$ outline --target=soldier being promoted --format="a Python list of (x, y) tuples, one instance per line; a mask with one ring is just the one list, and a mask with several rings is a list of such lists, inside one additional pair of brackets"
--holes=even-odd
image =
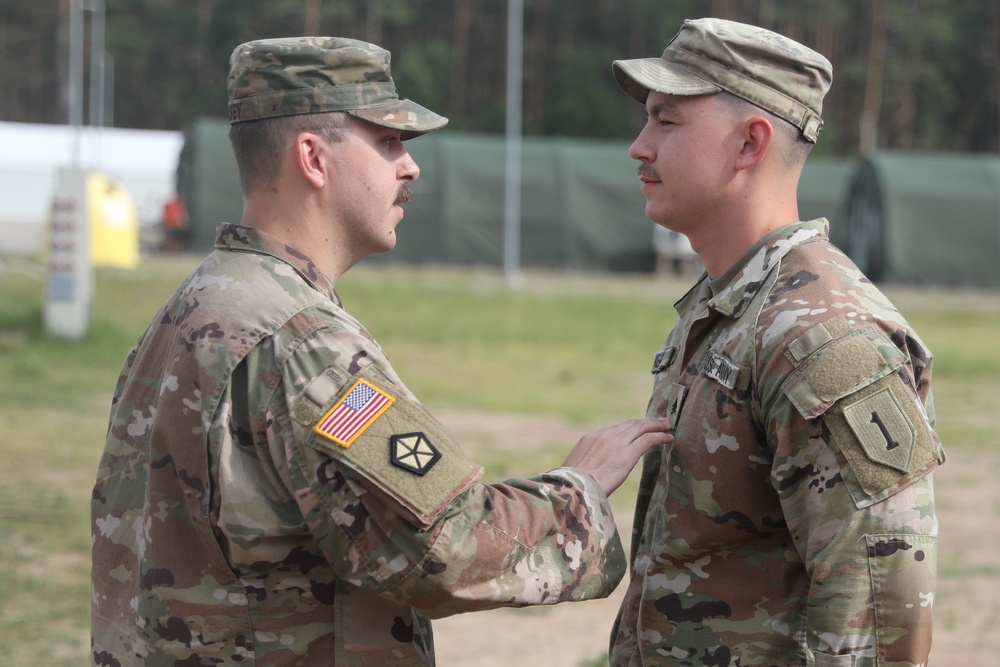
[(646, 123), (631, 147), (650, 220), (687, 237), (707, 272), (675, 306), (678, 319), (653, 363), (654, 383), (647, 416), (668, 416), (674, 424), (675, 445), (646, 454), (634, 525), (629, 586), (611, 637), (611, 667), (651, 666), (914, 667), (927, 663), (936, 577), (936, 517), (931, 473), (945, 458), (934, 428), (930, 352), (896, 308), (828, 238), (827, 220), (799, 221), (796, 194), (801, 169), (823, 126), (822, 101), (833, 80), (829, 61), (814, 51), (772, 31), (719, 19), (687, 20), (659, 57), (614, 61), (613, 73), (622, 90), (645, 107)]

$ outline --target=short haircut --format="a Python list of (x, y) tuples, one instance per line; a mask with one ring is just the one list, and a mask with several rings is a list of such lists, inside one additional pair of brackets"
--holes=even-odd
[(783, 162), (789, 167), (802, 167), (815, 144), (807, 140), (795, 125), (752, 103), (738, 96), (723, 90), (716, 96), (722, 110), (734, 117), (755, 114), (763, 115), (769, 120), (774, 129), (775, 141), (771, 146), (777, 146)]
[(255, 190), (273, 187), (277, 180), (284, 152), (292, 141), (302, 132), (313, 133), (332, 143), (338, 143), (344, 140), (348, 128), (347, 114), (340, 112), (290, 115), (232, 124), (229, 131), (229, 137), (238, 167), (241, 190), (244, 196)]

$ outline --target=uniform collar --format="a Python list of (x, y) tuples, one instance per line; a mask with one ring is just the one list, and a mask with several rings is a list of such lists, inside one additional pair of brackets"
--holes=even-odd
[(229, 223), (220, 223), (217, 228), (215, 246), (217, 250), (225, 250), (239, 252), (247, 252), (268, 255), (288, 264), (309, 283), (312, 287), (326, 296), (339, 306), (342, 304), (333, 282), (317, 268), (310, 258), (298, 250), (255, 228)]
[(752, 248), (725, 274), (718, 279), (709, 282), (713, 296), (709, 300), (709, 306), (727, 316), (738, 317), (766, 282), (766, 277), (780, 262), (783, 257), (794, 248), (818, 236), (828, 237), (829, 222), (825, 219), (821, 218), (812, 221), (795, 223), (777, 229), (759, 242)]

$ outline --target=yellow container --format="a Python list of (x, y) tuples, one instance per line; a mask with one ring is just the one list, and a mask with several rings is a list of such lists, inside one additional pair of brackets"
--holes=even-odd
[(86, 197), (87, 201), (90, 261), (95, 266), (132, 269), (139, 265), (139, 237), (137, 208), (130, 194), (122, 183), (105, 173), (89, 172), (86, 181)]

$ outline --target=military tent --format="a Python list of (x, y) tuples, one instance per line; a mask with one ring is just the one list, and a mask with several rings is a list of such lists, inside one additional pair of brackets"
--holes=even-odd
[(184, 219), (167, 231), (170, 247), (190, 251), (207, 253), (214, 247), (215, 227), (218, 222), (239, 222), (242, 216), (242, 200), (236, 163), (228, 138), (228, 121), (216, 118), (202, 117), (195, 120), (184, 132), (184, 140), (177, 166), (177, 195), (183, 203)]
[(807, 161), (800, 179), (798, 191), (799, 214), (801, 219), (806, 220), (825, 218), (830, 222), (830, 236), (833, 243), (843, 248), (846, 238), (847, 225), (846, 221), (848, 194), (852, 178), (857, 167), (857, 162), (853, 160), (812, 156)]
[(875, 154), (860, 165), (853, 179), (849, 193), (845, 251), (873, 281), (896, 283), (1000, 287), (1000, 157), (984, 154), (906, 153), (884, 152)]
[[(651, 225), (644, 215), (644, 200), (636, 182), (635, 163), (628, 157), (626, 142), (568, 140), (560, 138), (530, 138), (522, 143), (521, 264), (527, 267), (651, 271), (653, 260)], [(393, 252), (375, 257), (372, 261), (437, 263), (497, 266), (503, 263), (504, 138), (447, 131), (434, 133), (406, 143), (422, 171), (414, 186), (415, 196), (406, 206), (406, 218), (397, 230), (398, 244)], [(238, 221), (242, 210), (235, 163), (227, 138), (228, 124), (222, 119), (200, 118), (187, 130), (178, 168), (178, 193), (184, 201), (187, 221), (179, 233), (185, 250), (204, 251), (211, 249), (216, 221)]]
[[(655, 262), (654, 227), (644, 216), (644, 200), (636, 178), (636, 162), (628, 156), (628, 141), (604, 141), (532, 136), (522, 143), (521, 266), (589, 270), (652, 271)], [(503, 136), (470, 134), (445, 130), (409, 142), (407, 146), (422, 170), (413, 188), (416, 195), (406, 206), (406, 218), (397, 230), (398, 242), (394, 251), (368, 261), (499, 266), (503, 263), (504, 143)], [(216, 221), (239, 221), (242, 208), (235, 165), (227, 137), (228, 123), (222, 119), (200, 118), (187, 131), (178, 169), (178, 192), (185, 202), (187, 222), (182, 230), (183, 248), (206, 253), (212, 246)], [(852, 162), (810, 157), (800, 185), (800, 208), (803, 218), (840, 216)]]

